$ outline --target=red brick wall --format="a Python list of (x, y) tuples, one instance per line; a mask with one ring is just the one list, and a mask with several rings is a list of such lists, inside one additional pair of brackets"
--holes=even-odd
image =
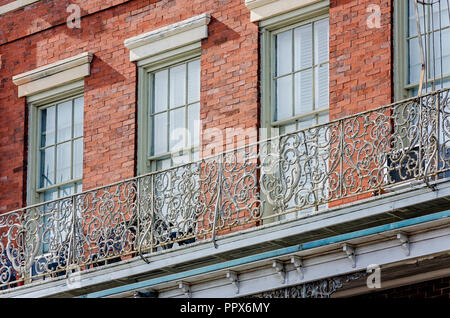
[[(393, 91), (392, 80), (392, 0), (330, 0), (330, 120), (386, 105), (391, 103)], [(380, 28), (369, 28), (367, 21), (372, 12), (367, 12), (369, 5), (378, 5), (381, 10), (381, 19)]]
[[(47, 1), (43, 0), (28, 7), (0, 17), (0, 52), (2, 64), (0, 71), (0, 194), (0, 212), (11, 210), (26, 204), (24, 199), (26, 188), (26, 99), (17, 97), (17, 88), (12, 82), (12, 76), (87, 51), (95, 54), (91, 66), (91, 75), (85, 79), (84, 156), (83, 184), (85, 190), (135, 176), (136, 116), (136, 65), (129, 61), (129, 52), (122, 43), (127, 38), (207, 12), (213, 17), (209, 26), (209, 37), (202, 42), (201, 116), (204, 129), (215, 127), (223, 130), (228, 127), (256, 128), (258, 124), (258, 29), (256, 24), (249, 22), (249, 11), (244, 4), (244, 0), (145, 0), (73, 1), (63, 0)], [(81, 4), (81, 29), (69, 29), (65, 23), (68, 15), (66, 8), (69, 3)]]
[(438, 279), (401, 287), (391, 289), (359, 296), (356, 298), (373, 299), (386, 299), (401, 298), (405, 299), (424, 298), (443, 298), (447, 299), (450, 298), (450, 277), (447, 277)]

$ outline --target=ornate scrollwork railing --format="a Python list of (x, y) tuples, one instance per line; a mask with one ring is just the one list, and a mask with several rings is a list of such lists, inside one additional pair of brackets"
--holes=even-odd
[(278, 219), (286, 214), (295, 215), (337, 205), (382, 191), (402, 183), (418, 180), (428, 184), (433, 180), (446, 177), (450, 172), (450, 105), (449, 90), (442, 90), (430, 94), (354, 115), (321, 125), (283, 135), (187, 164), (133, 178), (117, 183), (64, 198), (28, 207), (0, 215), (0, 288), (9, 288), (35, 280), (64, 275), (73, 270), (82, 270), (136, 256), (169, 249), (176, 245), (183, 245), (206, 240), (215, 240), (216, 236), (252, 227)]

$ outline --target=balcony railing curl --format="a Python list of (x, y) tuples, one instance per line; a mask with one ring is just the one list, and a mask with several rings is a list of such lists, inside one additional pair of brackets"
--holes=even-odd
[(175, 246), (210, 240), (215, 241), (216, 237), (230, 232), (258, 226), (281, 218), (286, 215), (298, 217), (347, 202), (349, 198), (379, 194), (398, 184), (419, 180), (429, 184), (431, 180), (447, 177), (450, 165), (450, 101), (447, 89), (347, 117), (321, 125), (279, 136), (194, 162), (141, 176), (72, 196), (28, 207), (0, 215), (0, 288), (5, 289), (40, 279), (65, 275), (74, 270), (83, 270), (141, 255), (147, 262), (154, 252), (167, 250)]

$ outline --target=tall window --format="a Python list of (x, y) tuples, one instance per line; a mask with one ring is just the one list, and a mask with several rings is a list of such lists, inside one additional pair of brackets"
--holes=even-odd
[(200, 58), (195, 58), (167, 67), (153, 71), (149, 75), (150, 92), (149, 107), (149, 163), (152, 170), (159, 170), (198, 159), (199, 150), (200, 110)]
[[(450, 87), (450, 32), (448, 2), (447, 0), (441, 1), (433, 1), (433, 5), (423, 5), (419, 3), (418, 7), (420, 26), (422, 37), (422, 43), (425, 55), (426, 68), (424, 91), (432, 91), (447, 87)], [(421, 73), (421, 59), (415, 9), (414, 0), (409, 0), (406, 10), (408, 18), (406, 34), (406, 44), (408, 56), (408, 65), (406, 74), (406, 85), (407, 95), (412, 96), (417, 95)]]
[(286, 27), (273, 32), (274, 62), (272, 79), (273, 97), (272, 126), (280, 127), (280, 134), (294, 130), (305, 128), (328, 121), (329, 93), (329, 25), (328, 18), (322, 18), (315, 21)]
[[(282, 135), (329, 122), (329, 30), (328, 7), (324, 6), (310, 12), (306, 9), (300, 10), (297, 16), (281, 16), (262, 22), (263, 32), (263, 128), (269, 128), (268, 137), (274, 134)], [(321, 208), (323, 199), (327, 194), (327, 182), (328, 150), (325, 139), (325, 129), (320, 129), (315, 133), (311, 134), (299, 132), (291, 137), (287, 136), (280, 139), (277, 167), (271, 171), (280, 183), (276, 191), (264, 194), (271, 205), (266, 213), (271, 213), (270, 209), (275, 209), (277, 213), (291, 210), (296, 211), (282, 216), (289, 218), (316, 208)]]
[(38, 108), (38, 128), (39, 136), (37, 153), (38, 157), (38, 174), (36, 190), (38, 194), (40, 201), (47, 201), (77, 193), (82, 191), (83, 147), (83, 112), (84, 98), (79, 96), (43, 106)]

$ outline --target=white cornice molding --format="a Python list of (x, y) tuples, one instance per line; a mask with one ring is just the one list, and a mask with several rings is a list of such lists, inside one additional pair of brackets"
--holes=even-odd
[(125, 40), (124, 43), (125, 47), (130, 50), (130, 61), (135, 61), (144, 59), (154, 55), (199, 41), (200, 41), (208, 36), (208, 25), (211, 19), (210, 14), (205, 13), (174, 24), (169, 25), (156, 30), (139, 35)]
[(14, 10), (20, 9), (26, 6), (34, 3), (39, 1), (41, 0), (17, 0), (1, 6), (0, 7), (0, 16), (9, 12), (16, 11)]
[(253, 22), (260, 21), (280, 14), (284, 13), (309, 5), (320, 2), (325, 0), (245, 0), (245, 4), (251, 12), (250, 20)]
[(90, 75), (90, 63), (93, 57), (93, 53), (85, 52), (78, 55), (44, 66), (32, 70), (24, 73), (13, 76), (12, 81), (18, 86), (19, 94), (18, 92), (19, 97), (28, 96), (34, 94), (62, 85), (75, 81)]

